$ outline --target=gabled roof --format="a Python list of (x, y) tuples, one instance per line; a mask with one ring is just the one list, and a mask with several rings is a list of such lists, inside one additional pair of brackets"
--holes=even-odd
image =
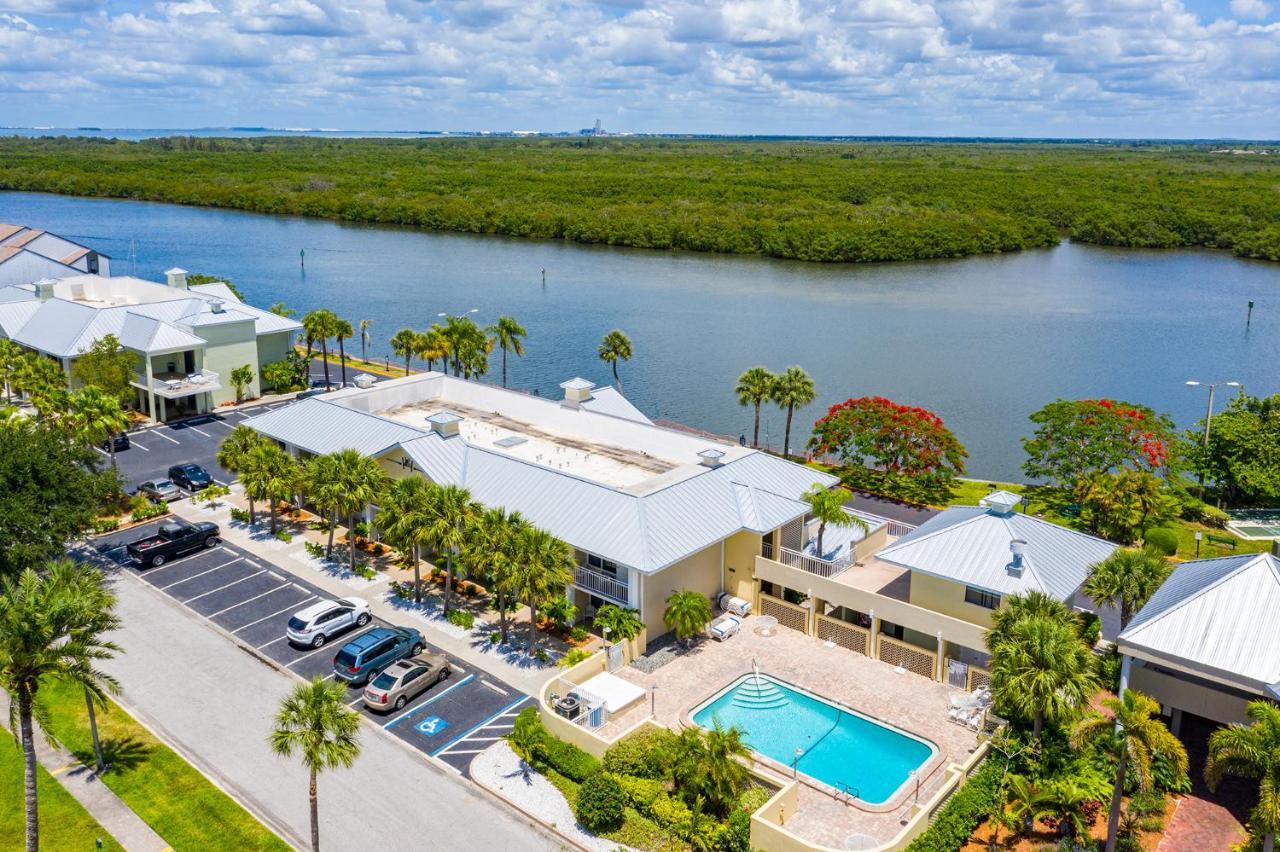
[(204, 346), (203, 340), (171, 324), (129, 310), (125, 314), (118, 333), (118, 337), (122, 345), (131, 349), (148, 354), (182, 350)]
[[(1005, 595), (1038, 590), (1065, 601), (1081, 586), (1091, 566), (1111, 555), (1117, 545), (1028, 515), (1002, 511), (997, 507), (958, 506), (943, 511), (875, 555), (878, 559), (913, 570)], [(1021, 571), (1016, 570), (1010, 546), (1014, 541), (1026, 541)]]
[(380, 454), (402, 442), (414, 439), (425, 433), (406, 425), (314, 398), (309, 398), (246, 420), (245, 424), (268, 436), (320, 455), (348, 448), (355, 449), (365, 456)]
[(580, 403), (581, 407), (591, 411), (610, 415), (644, 423), (653, 422), (613, 387), (609, 387), (593, 389), (591, 398)]
[(1269, 685), (1280, 683), (1280, 560), (1267, 552), (1193, 561), (1179, 565), (1118, 638), (1121, 650), (1132, 656), (1148, 656), (1221, 680), (1226, 680), (1255, 692), (1264, 692)]

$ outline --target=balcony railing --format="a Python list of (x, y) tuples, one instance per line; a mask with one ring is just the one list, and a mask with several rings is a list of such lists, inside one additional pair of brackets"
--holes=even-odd
[(780, 551), (776, 560), (787, 566), (800, 569), (816, 575), (829, 578), (837, 575), (849, 568), (851, 563), (848, 557), (844, 557), (834, 560), (825, 560), (784, 547)]
[(628, 584), (625, 580), (603, 572), (579, 565), (575, 568), (574, 579), (574, 584), (585, 591), (609, 599), (614, 602), (625, 606), (629, 603)]

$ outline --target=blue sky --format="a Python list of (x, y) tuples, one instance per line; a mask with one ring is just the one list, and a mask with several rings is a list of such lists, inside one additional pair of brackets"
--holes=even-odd
[(360, 129), (576, 130), (599, 118), (608, 130), (663, 132), (1280, 138), (1280, 0), (616, 0), (594, 3), (533, 0), (0, 0), (0, 124), (123, 127), (267, 126)]

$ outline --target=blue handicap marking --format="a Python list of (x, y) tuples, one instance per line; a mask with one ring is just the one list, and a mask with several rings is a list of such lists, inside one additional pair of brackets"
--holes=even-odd
[(417, 731), (427, 736), (434, 736), (448, 727), (448, 723), (439, 716), (431, 716), (414, 726)]

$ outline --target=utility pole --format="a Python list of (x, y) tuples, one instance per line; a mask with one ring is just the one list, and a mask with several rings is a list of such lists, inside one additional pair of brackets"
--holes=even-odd
[(305, 249), (300, 249), (299, 255), (300, 257), (300, 267), (305, 270)]
[(1248, 310), (1247, 317), (1246, 328), (1249, 328), (1251, 324), (1251, 318), (1253, 309), (1255, 304), (1253, 300), (1248, 300)]

